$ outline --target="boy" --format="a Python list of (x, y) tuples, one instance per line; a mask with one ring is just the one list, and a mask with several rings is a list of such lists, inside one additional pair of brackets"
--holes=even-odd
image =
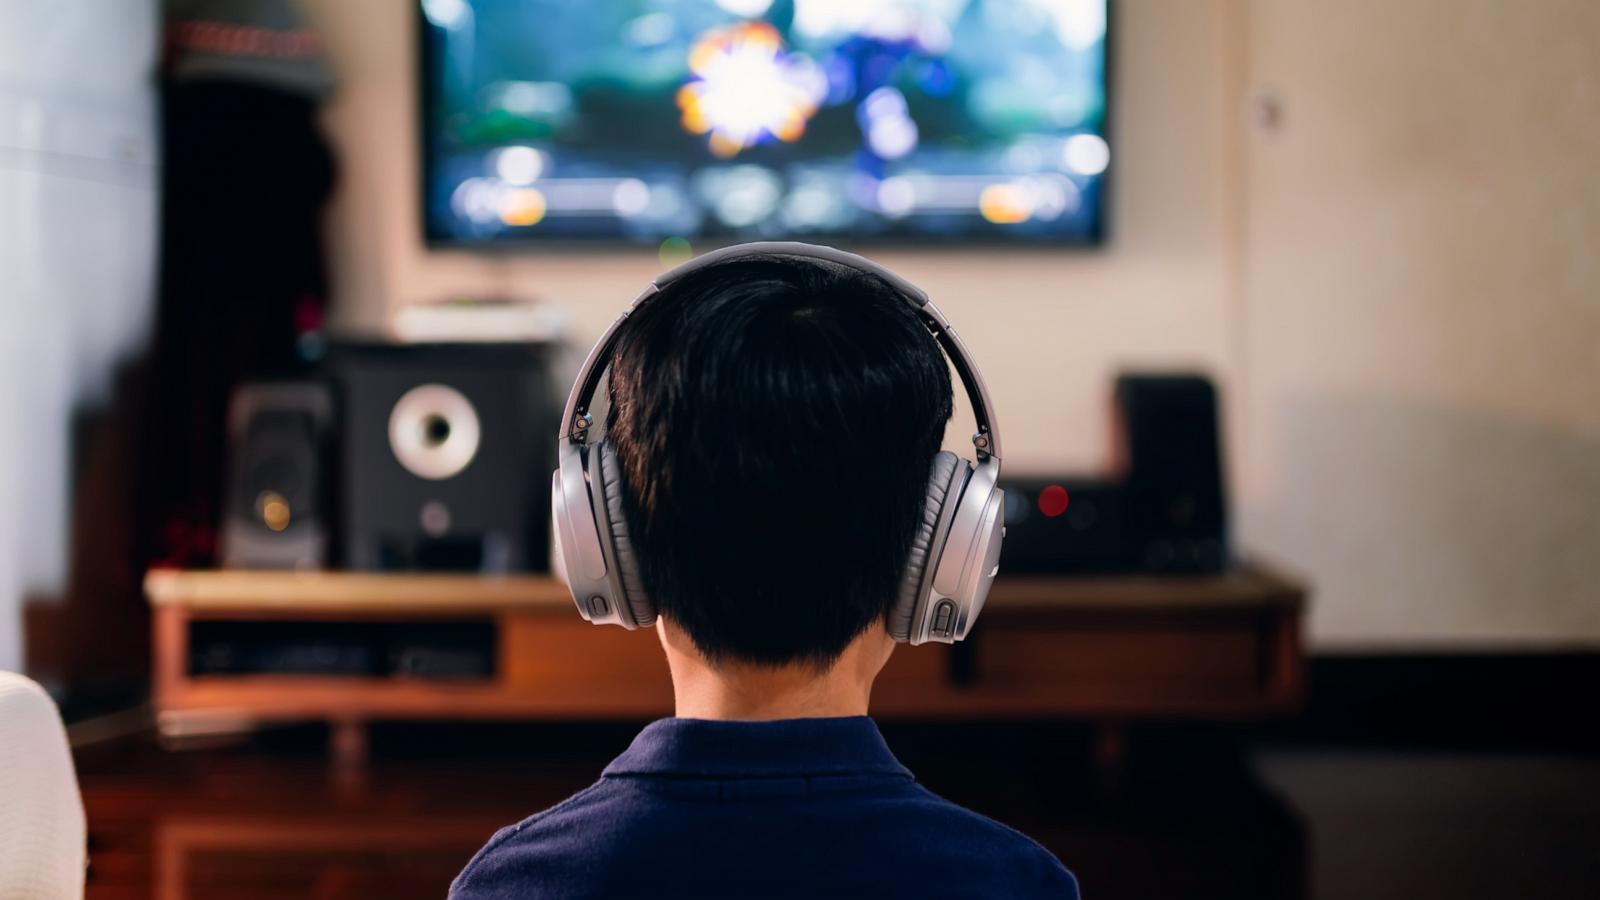
[(1078, 897), (1075, 879), (1049, 852), (1022, 835), (929, 793), (892, 756), (867, 713), (871, 686), (895, 646), (888, 623), (925, 511), (932, 468), (951, 412), (951, 380), (937, 342), (898, 288), (870, 272), (801, 255), (740, 253), (669, 281), (624, 322), (611, 363), (607, 433), (615, 461), (599, 478), (616, 482), (634, 577), (652, 605), (675, 690), (676, 717), (650, 724), (592, 787), (496, 835), (457, 878), (450, 895), (458, 900), (558, 897)]

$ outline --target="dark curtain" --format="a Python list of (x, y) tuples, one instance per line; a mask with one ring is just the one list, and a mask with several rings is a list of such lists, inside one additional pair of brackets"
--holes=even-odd
[(159, 300), (140, 483), (140, 557), (146, 564), (207, 565), (214, 561), (225, 452), (226, 410), (230, 390), (247, 378), (293, 373), (303, 362), (298, 339), (319, 328), (327, 289), (322, 244), (322, 214), (334, 177), (333, 159), (316, 125), (317, 103), (304, 95), (243, 82), (170, 82), (163, 94), (164, 177)]

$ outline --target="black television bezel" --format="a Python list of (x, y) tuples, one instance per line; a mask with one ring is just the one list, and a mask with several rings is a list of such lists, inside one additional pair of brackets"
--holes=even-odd
[[(1083, 237), (1068, 239), (997, 233), (985, 233), (948, 236), (864, 235), (844, 232), (785, 236), (778, 239), (802, 239), (848, 249), (857, 247), (896, 251), (944, 251), (956, 246), (971, 245), (988, 250), (1091, 252), (1105, 249), (1110, 243), (1111, 202), (1118, 156), (1114, 134), (1116, 8), (1120, 0), (1106, 0), (1106, 29), (1103, 41), (1103, 80), (1105, 97), (1102, 115), (1102, 134), (1113, 151), (1111, 161), (1097, 182), (1100, 209), (1093, 229)], [(569, 236), (523, 236), (468, 239), (435, 232), (428, 212), (429, 179), (435, 152), (435, 139), (431, 125), (434, 104), (430, 76), (438, 64), (429, 39), (431, 27), (423, 10), (424, 0), (413, 2), (416, 62), (413, 68), (417, 143), (417, 211), (425, 248), (491, 254), (537, 253), (542, 251), (585, 252), (650, 251), (653, 243), (621, 237), (578, 238)], [(727, 236), (691, 238), (696, 254), (737, 243)]]

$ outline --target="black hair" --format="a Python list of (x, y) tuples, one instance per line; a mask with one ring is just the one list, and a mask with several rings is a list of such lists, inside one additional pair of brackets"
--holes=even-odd
[(765, 256), (733, 260), (684, 276), (641, 307), (620, 337), (610, 374), (607, 430), (622, 470), (623, 506), (644, 587), (660, 613), (682, 627), (707, 659), (773, 665), (805, 663), (826, 667), (893, 603), (924, 502), (930, 469), (952, 411), (950, 374), (946, 361), (919, 314), (883, 279), (852, 269), (793, 257)]

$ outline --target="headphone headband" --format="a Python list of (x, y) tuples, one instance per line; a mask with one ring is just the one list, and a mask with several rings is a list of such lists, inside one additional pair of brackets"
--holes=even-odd
[(754, 242), (725, 247), (688, 261), (658, 276), (604, 332), (582, 364), (564, 409), (558, 440), (573, 444), (584, 444), (593, 422), (587, 412), (601, 376), (608, 365), (625, 321), (654, 295), (689, 274), (730, 261), (768, 256), (786, 256), (831, 263), (877, 277), (893, 287), (918, 313), (955, 368), (970, 401), (977, 428), (972, 438), (980, 461), (991, 457), (1000, 460), (1001, 444), (987, 388), (972, 357), (945, 317), (924, 291), (884, 267), (855, 254), (829, 247), (796, 242)]

